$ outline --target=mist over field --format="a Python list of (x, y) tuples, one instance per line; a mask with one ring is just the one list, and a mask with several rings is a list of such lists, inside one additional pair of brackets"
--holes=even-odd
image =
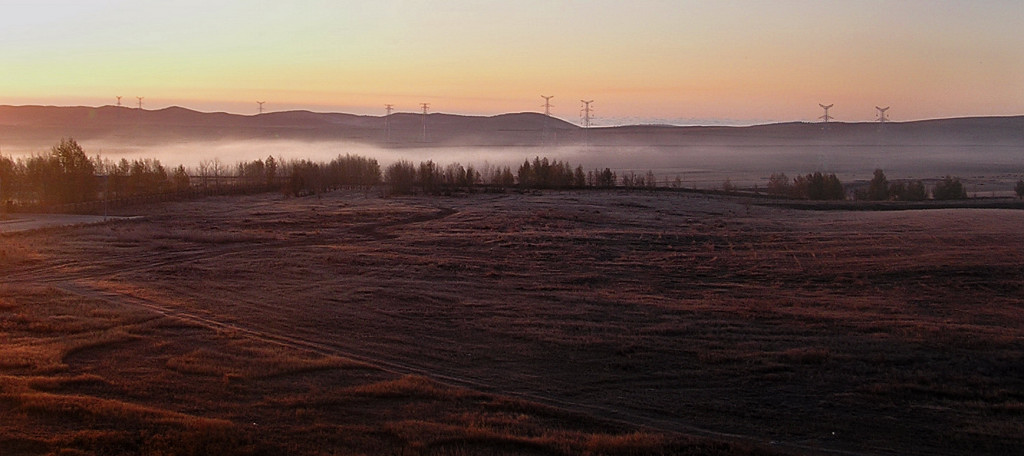
[[(674, 180), (678, 175), (686, 187), (719, 188), (727, 178), (735, 185), (762, 187), (772, 173), (783, 172), (791, 177), (817, 171), (836, 174), (845, 184), (870, 180), (874, 169), (883, 169), (890, 179), (937, 179), (948, 174), (959, 176), (968, 184), (968, 191), (981, 196), (1011, 196), (1014, 182), (1024, 176), (1024, 147), (1019, 144), (897, 145), (758, 145), (716, 144), (649, 146), (609, 145), (521, 146), (471, 146), (389, 147), (351, 141), (247, 140), (194, 141), (151, 145), (130, 145), (118, 140), (89, 139), (80, 141), (89, 156), (112, 160), (154, 158), (166, 166), (182, 165), (194, 171), (202, 161), (219, 160), (231, 169), (238, 163), (273, 156), (277, 159), (326, 162), (340, 155), (351, 154), (376, 159), (382, 168), (402, 159), (415, 163), (430, 160), (441, 165), (457, 163), (483, 169), (489, 166), (510, 166), (514, 170), (524, 161), (538, 157), (569, 162), (572, 166), (581, 165), (586, 171), (607, 167), (618, 173), (653, 171), (659, 180)], [(17, 158), (46, 151), (7, 148), (3, 154)]]

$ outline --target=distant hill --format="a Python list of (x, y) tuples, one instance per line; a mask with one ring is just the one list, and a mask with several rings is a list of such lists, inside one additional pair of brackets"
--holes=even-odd
[(583, 129), (573, 124), (537, 113), (515, 113), (492, 116), (466, 116), (436, 113), (425, 116), (412, 113), (398, 113), (388, 117), (302, 111), (277, 112), (251, 116), (222, 113), (205, 113), (178, 107), (150, 110), (108, 106), (100, 107), (0, 106), (0, 146), (10, 146), (47, 148), (64, 136), (84, 140), (105, 140), (132, 145), (217, 140), (264, 139), (287, 139), (317, 141), (347, 140), (394, 147), (450, 146), (537, 146), (578, 144), (640, 146), (734, 145), (738, 146), (810, 144), (862, 146), (876, 144), (977, 144), (1024, 145), (1024, 116), (955, 118), (908, 122), (872, 123), (830, 123), (826, 130), (821, 123), (794, 122), (741, 127), (722, 127), (630, 126)]

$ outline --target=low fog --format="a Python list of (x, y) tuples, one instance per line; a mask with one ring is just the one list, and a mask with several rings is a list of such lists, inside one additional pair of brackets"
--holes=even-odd
[[(1011, 195), (1013, 183), (1024, 176), (1024, 154), (1020, 145), (908, 145), (796, 145), (774, 146), (740, 145), (652, 146), (538, 146), (486, 147), (472, 146), (382, 147), (354, 142), (270, 140), (215, 141), (149, 145), (132, 145), (106, 140), (79, 141), (90, 157), (99, 155), (106, 160), (157, 158), (165, 167), (174, 167), (180, 164), (193, 171), (204, 161), (218, 160), (231, 169), (239, 162), (265, 159), (269, 156), (286, 161), (304, 159), (324, 163), (340, 155), (351, 154), (376, 159), (383, 168), (400, 159), (417, 163), (428, 160), (444, 165), (455, 162), (483, 169), (489, 166), (510, 166), (514, 172), (523, 161), (539, 157), (566, 161), (573, 166), (582, 165), (585, 170), (607, 167), (620, 174), (631, 172), (642, 174), (651, 169), (661, 182), (680, 177), (685, 187), (718, 188), (727, 180), (738, 186), (763, 186), (772, 173), (781, 172), (791, 177), (817, 171), (836, 174), (845, 184), (870, 180), (875, 168), (883, 169), (889, 179), (936, 179), (948, 174), (961, 177), (975, 196)], [(3, 154), (17, 159), (48, 150), (13, 150), (3, 149)]]

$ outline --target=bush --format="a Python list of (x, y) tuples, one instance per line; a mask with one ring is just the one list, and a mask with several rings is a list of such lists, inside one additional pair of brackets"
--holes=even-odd
[(1022, 199), (1024, 199), (1024, 179), (1017, 181), (1015, 188), (1015, 192), (1018, 197)]
[(933, 195), (935, 200), (948, 200), (965, 199), (968, 197), (965, 189), (959, 178), (947, 175), (941, 181), (937, 183), (933, 189)]

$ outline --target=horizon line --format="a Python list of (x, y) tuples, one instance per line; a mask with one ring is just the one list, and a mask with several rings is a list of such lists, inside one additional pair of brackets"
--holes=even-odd
[[(244, 114), (225, 111), (203, 111), (179, 105), (173, 105), (152, 109), (106, 104), (98, 106), (82, 105), (28, 104), (19, 105), (0, 104), (0, 108), (78, 108), (95, 109), (110, 108), (134, 111), (157, 112), (172, 109), (181, 109), (201, 114), (221, 114), (242, 117), (257, 117), (278, 114), (303, 112), (326, 115), (336, 114), (384, 119), (388, 115), (361, 114), (337, 111), (317, 111), (310, 109), (295, 109), (249, 114)], [(710, 123), (677, 123), (663, 122), (673, 120), (662, 117), (652, 118), (657, 122), (642, 123), (616, 123), (612, 125), (593, 125), (589, 128), (654, 127), (678, 128), (693, 127), (734, 127), (738, 128), (787, 124), (823, 124), (819, 121), (797, 120), (767, 120), (715, 119), (691, 119)], [(1024, 113), (1008, 115), (967, 115), (948, 117), (931, 117), (893, 121), (888, 119), (885, 123), (892, 124), (962, 119), (989, 118), (1009, 118), (1024, 117)], [(493, 114), (466, 114), (442, 112), (433, 112), (425, 115), (430, 116), (438, 115), (464, 117), (491, 118), (506, 115), (526, 114), (547, 115), (537, 111), (518, 111)], [(832, 124), (878, 124), (877, 120), (839, 121), (828, 122)], [(424, 113), (413, 111), (396, 111), (391, 116), (403, 114), (420, 116)], [(583, 128), (575, 123), (561, 118), (555, 115), (549, 117)], [(632, 119), (637, 117), (626, 117)]]

